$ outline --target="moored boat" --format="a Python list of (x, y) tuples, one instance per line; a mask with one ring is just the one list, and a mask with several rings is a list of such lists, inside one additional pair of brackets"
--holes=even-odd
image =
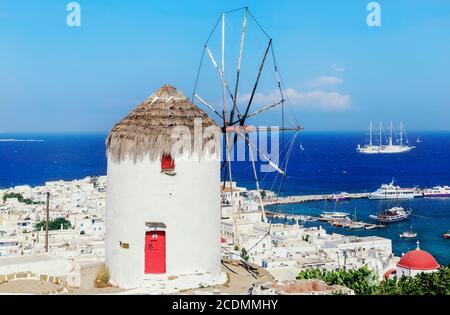
[(423, 192), (423, 196), (426, 197), (430, 198), (431, 197), (435, 198), (439, 197), (442, 198), (446, 198), (450, 197), (450, 187), (448, 186), (435, 186), (435, 187), (428, 189), (424, 189)]
[(365, 227), (367, 225), (362, 222), (352, 222), (349, 226), (350, 229), (360, 229)]
[(384, 184), (378, 189), (374, 192), (370, 193), (368, 197), (370, 199), (411, 199), (421, 195), (420, 190), (416, 188), (401, 188), (400, 186), (394, 185), (394, 180), (389, 184)]
[(349, 213), (341, 212), (322, 212), (320, 215), (321, 218), (329, 220), (342, 220), (346, 219), (350, 215)]
[(405, 220), (411, 215), (412, 211), (410, 210), (406, 210), (402, 207), (398, 206), (392, 208), (385, 210), (379, 214), (375, 216), (376, 215), (369, 215), (371, 216), (369, 217), (382, 223), (390, 223), (397, 222)]
[(350, 200), (350, 194), (345, 192), (342, 192), (338, 194), (335, 194), (328, 196), (327, 200), (334, 201), (343, 201)]
[(342, 221), (343, 220), (334, 220), (336, 221), (332, 221), (332, 225), (336, 227), (343, 227), (344, 225)]
[(450, 239), (450, 229), (449, 231), (443, 234), (444, 239)]

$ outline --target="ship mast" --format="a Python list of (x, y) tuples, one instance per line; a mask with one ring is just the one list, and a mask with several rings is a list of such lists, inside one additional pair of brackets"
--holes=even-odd
[(400, 126), (400, 146), (403, 147), (403, 124), (401, 121)]
[(369, 144), (371, 148), (372, 145), (372, 121), (370, 121), (370, 141)]
[(393, 124), (391, 120), (390, 125), (390, 134), (389, 145), (392, 146), (393, 142), (392, 144), (393, 134)]
[(381, 148), (382, 144), (382, 123), (380, 120), (379, 133), (379, 145)]

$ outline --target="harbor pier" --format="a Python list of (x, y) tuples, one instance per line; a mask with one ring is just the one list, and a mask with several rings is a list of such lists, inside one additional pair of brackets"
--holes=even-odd
[[(331, 200), (333, 197), (333, 195), (327, 194), (320, 194), (318, 195), (304, 195), (281, 197), (277, 197), (271, 200), (264, 201), (265, 205), (288, 204), (294, 204), (307, 202), (318, 201)], [(349, 199), (361, 199), (369, 197), (369, 193), (352, 193), (345, 196)]]
[(266, 215), (272, 219), (282, 219), (293, 222), (297, 224), (300, 222), (317, 222), (317, 221), (333, 225), (333, 226), (354, 229), (366, 229), (366, 230), (378, 228), (384, 228), (386, 225), (379, 224), (375, 224), (367, 222), (361, 221), (354, 221), (349, 218), (341, 219), (336, 219), (319, 216), (305, 215), (301, 215), (289, 214), (271, 211), (266, 211)]

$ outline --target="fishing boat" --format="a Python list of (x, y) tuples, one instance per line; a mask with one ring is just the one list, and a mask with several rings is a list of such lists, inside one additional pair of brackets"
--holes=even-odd
[(409, 231), (405, 231), (407, 232), (404, 232), (400, 234), (399, 233), (400, 238), (415, 238), (417, 237), (417, 233), (415, 232)]
[(382, 223), (390, 223), (397, 222), (405, 220), (411, 215), (412, 211), (410, 210), (406, 210), (402, 207), (398, 206), (392, 208), (384, 210), (380, 214), (376, 215), (369, 215), (371, 216), (369, 217)]
[(381, 187), (374, 192), (370, 193), (368, 197), (370, 199), (411, 199), (421, 195), (420, 191), (417, 187), (411, 188), (402, 188), (398, 185), (394, 185), (394, 178), (390, 184), (382, 184)]
[(345, 192), (342, 192), (338, 194), (333, 194), (327, 197), (329, 198), (326, 198), (330, 201), (345, 201), (350, 199), (350, 194)]
[(444, 239), (450, 239), (450, 229), (449, 231), (443, 234)]
[(407, 238), (411, 239), (412, 238), (416, 238), (417, 236), (417, 232), (414, 232), (411, 227), (409, 231), (406, 231), (400, 234), (399, 233), (400, 238)]
[[(383, 131), (382, 124), (380, 121), (379, 133), (378, 146), (373, 143), (373, 130), (372, 122), (370, 122), (370, 133), (369, 144), (364, 146), (358, 145), (356, 149), (357, 153), (368, 154), (388, 154), (403, 153), (408, 152), (415, 148), (414, 146), (409, 146), (408, 139), (402, 123), (400, 125), (400, 138), (397, 145), (393, 143), (393, 126), (391, 121), (390, 133), (387, 144), (383, 142)], [(404, 137), (405, 135), (406, 145), (404, 143)]]
[(443, 198), (441, 197), (447, 198), (445, 197), (450, 197), (450, 187), (448, 186), (436, 186), (430, 189), (424, 189), (423, 192), (423, 196), (426, 197), (435, 197), (433, 198), (439, 197)]
[(367, 225), (362, 222), (352, 222), (349, 226), (350, 229), (361, 229), (365, 227)]

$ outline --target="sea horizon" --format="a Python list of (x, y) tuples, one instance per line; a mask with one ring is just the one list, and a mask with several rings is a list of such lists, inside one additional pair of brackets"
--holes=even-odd
[[(22, 135), (20, 136), (29, 135), (72, 135), (95, 134), (102, 134), (107, 135), (111, 130), (103, 131), (91, 131), (86, 131), (0, 131), (0, 139), (9, 135)], [(313, 130), (304, 128), (301, 132), (301, 134), (308, 133), (352, 133), (364, 135), (368, 134), (369, 128), (363, 130), (359, 129), (352, 129), (346, 130), (332, 129), (328, 130), (326, 129), (322, 130), (322, 129)], [(408, 129), (406, 134), (433, 133), (450, 133), (450, 129)], [(374, 138), (378, 130), (375, 125), (373, 129), (374, 133)], [(388, 132), (389, 127), (384, 126), (384, 133)], [(295, 133), (295, 131), (284, 131), (284, 133)]]

